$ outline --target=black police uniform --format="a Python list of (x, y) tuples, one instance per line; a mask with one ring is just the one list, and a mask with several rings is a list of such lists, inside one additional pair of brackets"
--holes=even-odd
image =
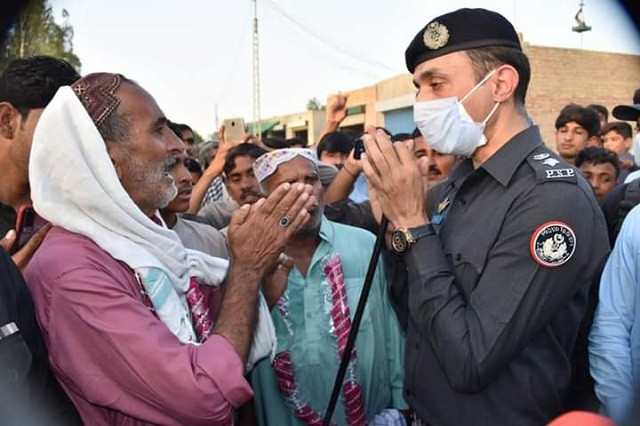
[(35, 314), (30, 295), (22, 277), (10, 258), (0, 248), (0, 425), (72, 425), (81, 424), (77, 411), (57, 382), (49, 366), (47, 351), (35, 318)]
[(589, 288), (609, 250), (604, 219), (589, 185), (579, 173), (543, 145), (538, 128), (534, 126), (519, 133), (476, 170), (468, 159), (454, 170), (432, 222), (438, 233), (419, 239), (404, 256), (404, 268), (392, 285), (395, 305), (408, 316), (405, 368), (405, 399), (421, 419), (432, 425), (542, 425), (563, 412), (562, 401), (571, 375), (570, 356), (586, 306)]

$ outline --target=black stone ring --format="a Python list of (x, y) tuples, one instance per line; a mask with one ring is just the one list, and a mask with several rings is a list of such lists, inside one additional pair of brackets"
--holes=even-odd
[(290, 218), (286, 216), (284, 216), (280, 219), (279, 224), (280, 226), (285, 227), (289, 226), (291, 222)]

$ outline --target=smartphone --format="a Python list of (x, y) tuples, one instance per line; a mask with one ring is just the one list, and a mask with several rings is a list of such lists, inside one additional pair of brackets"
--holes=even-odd
[(354, 145), (354, 159), (359, 160), (361, 159), (361, 155), (365, 152), (365, 147), (362, 139), (359, 138), (355, 140)]
[(225, 139), (227, 142), (236, 143), (242, 142), (244, 135), (244, 118), (233, 118), (231, 119), (227, 119), (223, 121), (224, 127)]
[(16, 225), (16, 231), (17, 235), (15, 243), (11, 252), (14, 253), (23, 247), (37, 231), (47, 224), (47, 221), (40, 217), (35, 211), (32, 206), (24, 206), (19, 209)]

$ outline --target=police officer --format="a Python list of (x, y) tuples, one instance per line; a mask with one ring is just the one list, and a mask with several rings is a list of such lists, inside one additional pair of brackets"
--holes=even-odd
[(405, 375), (405, 398), (419, 418), (428, 424), (501, 424), (516, 425), (543, 424), (564, 411), (563, 400), (571, 375), (570, 357), (585, 309), (589, 287), (608, 253), (606, 226), (589, 184), (573, 168), (544, 146), (537, 126), (528, 126), (524, 102), (531, 71), (514, 28), (501, 14), (482, 9), (462, 9), (433, 19), (415, 37), (404, 54), (417, 91), (414, 118), (425, 139), (439, 152), (467, 157), (452, 173), (430, 223), (423, 210), (425, 193), (416, 163), (405, 146), (394, 144), (381, 132), (365, 136), (364, 170), (380, 207), (394, 228), (391, 246), (403, 263), (404, 277), (394, 280), (392, 292), (399, 316), (408, 318)]

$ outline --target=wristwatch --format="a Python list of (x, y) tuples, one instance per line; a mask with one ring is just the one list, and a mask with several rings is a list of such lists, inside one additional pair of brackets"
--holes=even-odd
[(416, 243), (419, 239), (436, 233), (434, 228), (431, 223), (420, 226), (406, 229), (397, 229), (391, 233), (391, 246), (393, 251), (398, 254), (402, 254), (408, 251), (412, 245)]

